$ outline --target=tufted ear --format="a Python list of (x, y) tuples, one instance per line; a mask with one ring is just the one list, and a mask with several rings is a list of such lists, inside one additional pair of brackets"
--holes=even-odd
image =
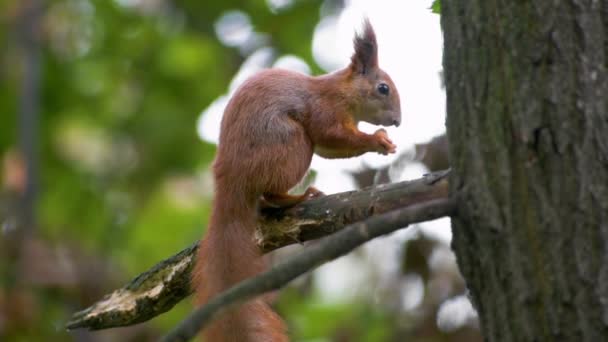
[(376, 37), (372, 26), (366, 17), (363, 24), (363, 32), (355, 35), (354, 42), (354, 53), (351, 58), (350, 68), (355, 72), (361, 74), (365, 74), (370, 70), (377, 68), (378, 64), (377, 47)]

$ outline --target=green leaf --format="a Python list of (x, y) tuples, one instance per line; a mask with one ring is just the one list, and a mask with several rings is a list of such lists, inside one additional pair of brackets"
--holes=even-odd
[(441, 1), (439, 0), (434, 0), (430, 8), (433, 13), (440, 14), (441, 12)]

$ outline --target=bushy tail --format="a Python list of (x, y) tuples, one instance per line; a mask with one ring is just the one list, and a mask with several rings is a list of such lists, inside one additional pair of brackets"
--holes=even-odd
[[(194, 283), (196, 287), (196, 304), (200, 306), (216, 295), (243, 280), (262, 272), (265, 268), (265, 263), (253, 239), (257, 216), (257, 212), (254, 204), (237, 207), (232, 205), (225, 199), (215, 198), (214, 205), (207, 235), (201, 242), (198, 252), (194, 275)], [(288, 342), (285, 325), (281, 319), (269, 306), (263, 298), (257, 298), (221, 314), (203, 330), (202, 334), (206, 342)]]

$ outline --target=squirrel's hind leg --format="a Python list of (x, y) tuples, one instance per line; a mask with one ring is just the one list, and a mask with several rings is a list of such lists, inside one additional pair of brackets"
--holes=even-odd
[(303, 194), (299, 195), (293, 195), (285, 193), (284, 194), (266, 193), (263, 196), (260, 202), (260, 206), (262, 209), (267, 208), (281, 208), (290, 207), (295, 205), (306, 200), (319, 197), (324, 195), (324, 193), (312, 186), (309, 186)]

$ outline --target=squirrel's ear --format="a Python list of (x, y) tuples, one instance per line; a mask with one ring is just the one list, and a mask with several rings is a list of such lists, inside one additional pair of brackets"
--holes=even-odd
[(355, 35), (354, 42), (354, 53), (351, 58), (350, 68), (355, 72), (361, 74), (365, 74), (370, 70), (377, 68), (378, 64), (377, 47), (376, 37), (372, 26), (366, 17), (363, 24), (363, 32)]

